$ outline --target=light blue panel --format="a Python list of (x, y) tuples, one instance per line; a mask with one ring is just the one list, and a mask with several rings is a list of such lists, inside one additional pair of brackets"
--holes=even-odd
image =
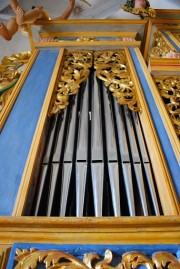
[(53, 71), (59, 51), (57, 50), (41, 50), (28, 76), (14, 105), (14, 106), (0, 135), (0, 215), (5, 216), (12, 215), (13, 209), (20, 183), (27, 158), (41, 110), (42, 106)]
[[(109, 249), (110, 250), (112, 251), (113, 255), (113, 259), (111, 265), (116, 267), (118, 263), (121, 262), (122, 256), (125, 253), (131, 251), (140, 251), (144, 253), (151, 258), (152, 254), (159, 251), (166, 251), (173, 254), (174, 256), (175, 254), (177, 258), (179, 258), (178, 254), (180, 249), (179, 245), (170, 245), (166, 244), (160, 245), (159, 244), (153, 245), (154, 244), (148, 245), (100, 245), (96, 244), (90, 245), (84, 244), (75, 244), (71, 245), (67, 244), (60, 245), (56, 244), (41, 244), (17, 243), (13, 245), (10, 255), (7, 267), (7, 269), (11, 269), (14, 268), (14, 259), (16, 251), (17, 248), (21, 250), (24, 249), (30, 250), (30, 248), (34, 248), (38, 250), (57, 250), (70, 254), (74, 256), (78, 259), (82, 261), (85, 253), (95, 253), (99, 254), (101, 261), (104, 257), (105, 251)], [(96, 260), (97, 263), (100, 260)]]
[[(136, 53), (134, 49), (132, 48), (131, 47), (130, 51), (136, 70), (137, 73), (146, 99), (146, 101), (150, 110), (151, 115), (162, 147), (167, 163), (177, 194), (180, 200), (180, 166), (178, 162), (173, 149), (168, 135), (163, 123), (158, 109), (155, 102), (149, 86), (146, 80), (146, 78), (141, 65), (139, 61)], [(148, 133), (146, 138), (151, 139), (149, 138), (151, 137), (148, 138)]]
[(167, 33), (163, 31), (164, 36), (166, 37), (175, 48), (179, 53), (180, 51), (180, 47), (171, 39)]

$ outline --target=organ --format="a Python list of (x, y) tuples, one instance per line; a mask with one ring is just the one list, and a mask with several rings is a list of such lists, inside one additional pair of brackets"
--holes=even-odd
[(95, 266), (91, 262), (97, 255), (93, 256), (92, 252), (97, 252), (106, 265), (120, 257), (122, 266), (131, 266), (128, 259), (135, 259), (138, 266), (144, 263), (136, 257), (141, 257), (151, 266), (156, 266), (158, 260), (178, 266), (179, 250), (179, 178), (179, 59), (166, 59), (165, 55), (171, 50), (179, 52), (179, 19), (160, 18), (148, 20), (107, 20), (47, 22), (39, 22), (29, 26), (30, 41), (32, 49), (31, 53), (20, 55), (5, 61), (4, 65), (12, 66), (16, 61), (16, 69), (25, 62), (26, 66), (16, 83), (17, 77), (13, 77), (12, 84), (17, 83), (9, 91), (5, 87), (1, 96), (5, 102), (1, 101), (0, 172), (0, 194), (1, 198), (0, 211), (1, 215), (0, 222), (0, 264), (1, 268), (13, 268), (16, 264), (25, 268), (27, 260), (30, 266), (41, 261), (40, 257), (45, 257), (53, 265), (52, 257), (68, 261), (70, 266)]

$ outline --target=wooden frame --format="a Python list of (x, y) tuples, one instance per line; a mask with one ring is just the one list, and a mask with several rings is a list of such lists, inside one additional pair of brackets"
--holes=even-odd
[[(126, 48), (126, 53), (128, 57), (132, 72), (135, 82), (139, 98), (143, 113), (141, 111), (140, 115), (144, 124), (145, 132), (151, 133), (151, 141), (148, 141), (148, 146), (152, 153), (151, 157), (154, 169), (158, 175), (159, 181), (157, 182), (159, 190), (163, 184), (164, 186), (163, 190), (161, 194), (161, 199), (163, 206), (163, 210), (166, 215), (177, 215), (179, 210), (178, 205), (177, 198), (175, 194), (175, 191), (170, 183), (171, 181), (169, 172), (166, 166), (166, 162), (163, 155), (156, 132), (153, 126), (152, 120), (148, 109), (146, 108), (144, 96), (142, 93), (141, 87), (137, 78), (132, 62), (130, 55)], [(61, 72), (63, 55), (64, 49), (60, 54), (56, 64), (54, 74), (50, 83), (49, 87), (39, 120), (28, 157), (21, 182), (13, 213), (14, 216), (22, 216), (26, 205), (27, 194), (28, 194), (31, 184), (32, 180), (33, 172), (36, 168), (36, 161), (38, 157), (39, 153), (39, 148), (41, 143), (41, 139), (43, 135), (44, 129), (51, 98), (58, 74)], [(152, 79), (148, 74), (147, 66), (143, 62), (140, 51), (136, 49), (138, 55), (140, 59), (146, 74), (148, 82), (152, 88), (154, 86)], [(167, 204), (167, 198), (168, 194), (170, 199)], [(176, 148), (174, 145), (174, 151)], [(161, 167), (161, 169), (158, 168)]]
[[(55, 65), (54, 73), (49, 84), (37, 125), (27, 160), (13, 212), (13, 216), (5, 217), (0, 217), (0, 245), (6, 256), (2, 265), (0, 259), (0, 268), (5, 268), (4, 261), (7, 261), (9, 253), (6, 249), (9, 249), (13, 243), (17, 242), (53, 244), (110, 244), (135, 244), (139, 245), (146, 244), (180, 244), (180, 211), (178, 199), (175, 192), (158, 137), (154, 127), (153, 121), (142, 90), (141, 84), (137, 77), (128, 48), (125, 49), (131, 69), (131, 74), (135, 83), (143, 112), (140, 113), (140, 117), (145, 123), (143, 129), (152, 136), (148, 143), (148, 147), (152, 149), (151, 154), (153, 162), (153, 166), (159, 177), (158, 188), (163, 187), (161, 198), (163, 201), (166, 216), (150, 217), (105, 217), (101, 218), (91, 217), (77, 218), (69, 217), (65, 218), (53, 217), (28, 217), (22, 216), (26, 206), (26, 202), (32, 181), (33, 172), (36, 168), (40, 145), (44, 133), (47, 120), (47, 116), (54, 88), (57, 82), (57, 77), (61, 74), (63, 61), (64, 49), (62, 48)], [(140, 48), (136, 48), (135, 51), (144, 70), (146, 81), (152, 90), (152, 94), (159, 111), (168, 134), (178, 161), (180, 161), (179, 148), (179, 142), (173, 131), (171, 124), (164, 106), (151, 77), (139, 49)], [(38, 49), (33, 49), (36, 47), (40, 48), (53, 47), (59, 48), (65, 46), (81, 48), (82, 47), (90, 47), (89, 42), (85, 42), (74, 46), (72, 40), (68, 43), (50, 42), (48, 43), (34, 42), (31, 27), (29, 26), (31, 46), (34, 51), (33, 55), (27, 69), (17, 87), (17, 93), (13, 100), (17, 98), (19, 92), (38, 53)], [(135, 21), (120, 20), (116, 21), (111, 20), (105, 22), (113, 25), (115, 22), (119, 25), (133, 24), (142, 25), (147, 31), (141, 40), (141, 44), (145, 45), (143, 51), (145, 59), (148, 57), (149, 43), (152, 33), (157, 25), (161, 25), (165, 20)], [(129, 46), (130, 42), (114, 41), (97, 42), (91, 46), (96, 49), (100, 47), (107, 48), (124, 47)], [(97, 24), (103, 25), (103, 21), (96, 20), (90, 21), (76, 21), (72, 21), (60, 22), (64, 25), (74, 26), (84, 24), (90, 25)], [(130, 44), (135, 47), (140, 47), (140, 41), (135, 41)], [(112, 35), (122, 37), (123, 33), (112, 32)], [(60, 23), (58, 22), (43, 22), (48, 25)], [(82, 32), (76, 32), (79, 36), (84, 33), (87, 37), (89, 33)], [(167, 194), (170, 193), (170, 201), (167, 202)], [(98, 35), (104, 35), (104, 31), (99, 31)], [(123, 32), (130, 36), (134, 36), (129, 32)], [(46, 37), (47, 33), (43, 33), (41, 37)], [(173, 19), (166, 22), (174, 23)], [(110, 31), (105, 34), (111, 36)], [(173, 61), (168, 61), (169, 66)], [(165, 177), (165, 183), (161, 180)], [(162, 171), (158, 170), (161, 165)], [(174, 22), (180, 22), (178, 19)], [(71, 36), (71, 32), (67, 35)]]
[[(166, 31), (166, 30), (173, 31), (173, 30), (175, 31), (179, 30), (180, 24), (180, 20), (174, 19), (173, 20), (167, 19), (166, 20), (162, 19), (150, 19), (148, 23), (148, 29), (146, 35), (146, 41), (145, 43), (143, 55), (146, 62), (148, 62), (150, 55), (150, 50), (153, 44), (153, 40), (154, 38), (153, 36), (155, 32), (163, 30)], [(164, 35), (163, 36), (163, 37), (172, 50), (176, 49), (174, 47)]]
[[(141, 47), (141, 42), (145, 43), (144, 42), (144, 36), (145, 28), (149, 21), (143, 20), (144, 21), (136, 20), (105, 20), (107, 21), (101, 20), (70, 20), (66, 21), (62, 20), (63, 21), (38, 21), (33, 25), (29, 26), (29, 33), (31, 48), (33, 49), (36, 47), (47, 47), (45, 46), (54, 47), (68, 47), (66, 46), (73, 47), (71, 46), (80, 47), (92, 47), (95, 49), (97, 46), (106, 48), (107, 46), (118, 47), (122, 47), (131, 45), (132, 46), (136, 46)], [(47, 36), (51, 37), (55, 35), (57, 37), (63, 36), (66, 37), (73, 36), (77, 38), (82, 37), (84, 33), (86, 38), (87, 36), (92, 37), (100, 37), (104, 36), (109, 37), (120, 37), (124, 36), (131, 37), (135, 37), (137, 31), (132, 29), (132, 32), (127, 31), (127, 27), (128, 25), (132, 26), (135, 30), (135, 27), (139, 32), (141, 25), (143, 28), (141, 29), (142, 33), (141, 34), (143, 37), (141, 41), (130, 41), (102, 40), (89, 42), (89, 41), (74, 42), (74, 41), (49, 42), (37, 42), (34, 37), (33, 32), (33, 28), (43, 26), (45, 29), (39, 33), (40, 37), (47, 37)], [(51, 33), (45, 28), (52, 25), (59, 27), (59, 31), (51, 32)], [(117, 28), (110, 32), (110, 30), (106, 29), (105, 24), (110, 26), (113, 27)], [(96, 31), (94, 31), (95, 24), (96, 26), (97, 24)], [(74, 29), (78, 27), (78, 31)]]

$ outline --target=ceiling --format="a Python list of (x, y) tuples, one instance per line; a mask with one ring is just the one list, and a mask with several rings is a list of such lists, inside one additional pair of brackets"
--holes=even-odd
[[(76, 0), (76, 12), (74, 11), (69, 18), (74, 19), (104, 19), (113, 17), (114, 13), (120, 10), (120, 5), (125, 3), (127, 0)], [(19, 0), (20, 5), (26, 10), (30, 9), (32, 5), (40, 5), (44, 7), (49, 13), (52, 18), (57, 16), (61, 14), (68, 4), (68, 0), (33, 0), (29, 1), (25, 0)], [(150, 0), (151, 6), (157, 9), (180, 9), (180, 0), (163, 0), (159, 1), (155, 0)], [(7, 20), (13, 15), (11, 8), (10, 8), (8, 0), (0, 0), (0, 19)]]
[[(85, 3), (86, 0), (76, 0), (76, 5), (80, 5), (83, 11), (80, 15), (81, 16), (77, 16), (73, 13), (71, 14), (70, 19), (104, 19), (108, 18), (117, 19), (124, 19), (122, 14), (123, 12), (120, 8), (120, 4), (124, 4), (127, 0), (87, 0), (89, 3)], [(29, 39), (21, 34), (22, 33), (18, 32), (13, 37), (13, 38), (9, 43), (0, 37), (0, 62), (4, 56), (12, 55), (12, 54), (30, 50), (30, 46)], [(68, 4), (69, 0), (19, 0), (20, 5), (26, 10), (30, 9), (32, 5), (36, 6), (41, 4), (47, 11), (48, 9), (49, 14), (52, 18), (57, 16), (61, 14)], [(180, 0), (150, 0), (151, 6), (157, 9), (180, 9)], [(0, 20), (6, 24), (9, 18), (14, 15), (9, 4), (8, 0), (0, 0)], [(128, 12), (124, 12), (125, 16), (128, 16)]]

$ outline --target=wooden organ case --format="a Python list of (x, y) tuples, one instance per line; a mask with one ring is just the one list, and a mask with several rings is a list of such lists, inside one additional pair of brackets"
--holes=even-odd
[[(0, 126), (1, 130), (0, 141), (1, 152), (0, 157), (0, 215), (0, 268), (60, 268), (65, 266), (93, 268), (106, 267), (135, 268), (142, 265), (152, 268), (179, 268), (179, 257), (180, 225), (179, 210), (180, 172), (179, 166), (180, 156), (179, 138), (180, 123), (179, 119), (180, 59), (165, 58), (167, 53), (172, 52), (180, 53), (180, 20), (169, 19), (134, 20), (50, 21), (44, 21), (28, 26), (32, 51), (12, 56), (2, 63), (1, 70), (13, 71), (15, 75), (11, 82), (7, 78), (7, 85), (2, 87), (1, 96)], [(14, 70), (25, 62), (26, 66), (21, 74)]]

